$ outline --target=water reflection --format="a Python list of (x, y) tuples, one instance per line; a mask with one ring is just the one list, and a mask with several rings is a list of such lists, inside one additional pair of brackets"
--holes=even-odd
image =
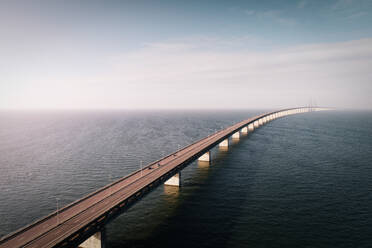
[(239, 143), (240, 139), (238, 138), (234, 138), (231, 140), (231, 144), (234, 145), (238, 143)]
[(227, 152), (228, 150), (228, 146), (219, 146), (218, 149), (220, 152)]
[(209, 168), (211, 166), (211, 162), (209, 161), (197, 161), (198, 168)]
[(166, 201), (173, 204), (176, 202), (180, 194), (180, 187), (168, 185), (164, 185), (164, 193), (166, 197), (165, 198)]

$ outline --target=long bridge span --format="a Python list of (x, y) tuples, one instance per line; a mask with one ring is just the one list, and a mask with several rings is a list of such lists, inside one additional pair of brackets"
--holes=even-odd
[(29, 248), (50, 247), (104, 247), (105, 229), (105, 225), (110, 221), (122, 213), (137, 201), (157, 186), (163, 183), (175, 186), (180, 186), (180, 171), (186, 166), (196, 159), (203, 161), (210, 161), (210, 150), (217, 145), (224, 147), (229, 146), (229, 138), (239, 138), (240, 133), (249, 133), (268, 122), (284, 116), (314, 111), (327, 110), (326, 108), (314, 108), (304, 107), (288, 109), (266, 113), (253, 117), (235, 124), (225, 129), (216, 132), (157, 161), (153, 162), (139, 170), (116, 181), (84, 197), (47, 216), (0, 239), (0, 248), (8, 248), (25, 247)]

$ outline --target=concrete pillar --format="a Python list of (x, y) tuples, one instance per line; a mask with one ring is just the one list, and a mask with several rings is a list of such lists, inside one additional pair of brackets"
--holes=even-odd
[(219, 143), (219, 147), (228, 147), (229, 145), (229, 141), (230, 140), (227, 139), (223, 140), (223, 141)]
[(233, 139), (239, 139), (240, 138), (240, 134), (239, 131), (237, 132), (235, 132), (232, 136)]
[(264, 124), (268, 123), (267, 122), (267, 117), (263, 117), (262, 119)]
[(260, 126), (263, 125), (263, 121), (261, 117), (258, 121), (259, 121), (259, 124)]
[(175, 186), (180, 187), (181, 183), (181, 174), (180, 172), (176, 174), (166, 181), (164, 184), (170, 186)]
[(201, 161), (210, 161), (210, 151), (207, 152), (200, 157), (199, 158), (198, 160)]
[(82, 248), (104, 248), (105, 246), (105, 230), (103, 230), (101, 231), (96, 233), (86, 240), (81, 244), (77, 247)]
[(243, 134), (247, 134), (248, 132), (248, 127), (246, 126), (242, 128), (241, 131)]
[(258, 128), (259, 126), (259, 121), (255, 120), (257, 121), (254, 121), (254, 128)]
[(254, 124), (252, 123), (248, 125), (248, 129), (249, 131), (253, 131), (254, 129)]

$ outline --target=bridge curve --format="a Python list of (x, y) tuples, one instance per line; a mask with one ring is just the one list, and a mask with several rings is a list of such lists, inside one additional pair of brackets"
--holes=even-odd
[(294, 108), (271, 112), (262, 114), (237, 123), (229, 127), (214, 133), (202, 139), (156, 161), (86, 196), (43, 218), (0, 239), (0, 248), (30, 247), (76, 247), (93, 235), (103, 229), (106, 224), (126, 210), (134, 203), (160, 184), (163, 183), (176, 174), (193, 161), (201, 156), (218, 144), (245, 128), (246, 131), (251, 130), (256, 128), (272, 120), (289, 115), (314, 111), (327, 110), (326, 108)]

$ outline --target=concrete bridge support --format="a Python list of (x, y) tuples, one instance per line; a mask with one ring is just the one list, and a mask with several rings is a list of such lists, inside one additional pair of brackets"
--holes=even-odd
[(239, 139), (240, 138), (240, 134), (239, 131), (237, 132), (235, 132), (232, 136), (233, 139)]
[(96, 233), (89, 238), (77, 247), (82, 248), (105, 248), (106, 237), (106, 233), (105, 229), (104, 229), (99, 232)]
[(254, 128), (258, 128), (260, 125), (259, 126), (259, 121), (254, 121)]
[(202, 161), (209, 162), (211, 160), (210, 157), (210, 151), (207, 152), (197, 159), (200, 161)]
[(249, 131), (253, 131), (254, 129), (254, 124), (252, 123), (248, 125), (248, 129)]
[(261, 118), (257, 121), (259, 121), (259, 125), (262, 126), (263, 124), (263, 119)]
[(227, 139), (223, 140), (223, 141), (219, 143), (219, 147), (227, 148), (229, 145), (229, 141), (230, 140)]
[(180, 172), (176, 174), (165, 182), (164, 184), (170, 186), (175, 186), (180, 187), (181, 185), (181, 174)]
[(242, 128), (241, 131), (243, 134), (247, 134), (248, 132), (248, 127), (246, 126)]

